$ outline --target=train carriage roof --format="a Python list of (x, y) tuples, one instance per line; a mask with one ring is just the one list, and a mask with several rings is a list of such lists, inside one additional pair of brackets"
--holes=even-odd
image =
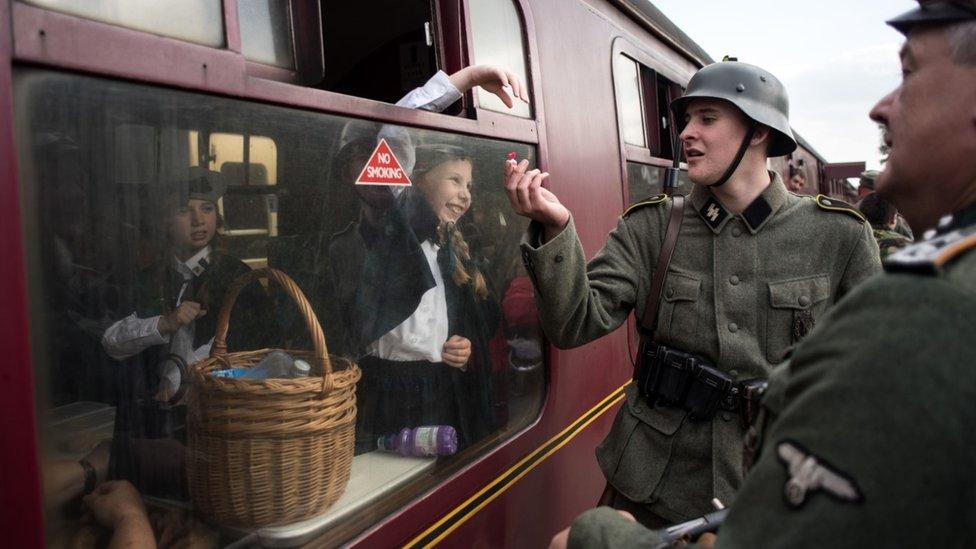
[(714, 62), (710, 55), (679, 28), (648, 0), (612, 0), (620, 9), (642, 24), (653, 34), (673, 47), (680, 53), (700, 66), (704, 66)]

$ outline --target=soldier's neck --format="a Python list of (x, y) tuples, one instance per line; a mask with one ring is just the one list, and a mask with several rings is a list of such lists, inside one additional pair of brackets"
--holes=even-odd
[(745, 210), (772, 182), (766, 166), (765, 156), (761, 159), (752, 159), (747, 155), (727, 183), (719, 187), (711, 189), (713, 193), (727, 210), (736, 215)]

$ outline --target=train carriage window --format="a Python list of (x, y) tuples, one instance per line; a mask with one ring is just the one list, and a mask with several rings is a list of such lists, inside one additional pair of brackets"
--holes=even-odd
[[(628, 203), (633, 204), (651, 196), (662, 193), (663, 178), (665, 174), (665, 168), (657, 166), (627, 161)], [(687, 172), (682, 170), (679, 175), (676, 193), (684, 195), (690, 193), (692, 184), (688, 178)]]
[(683, 91), (681, 87), (662, 75), (624, 53), (618, 53), (614, 58), (613, 72), (619, 122), (623, 139), (626, 144), (646, 150), (650, 157), (665, 159), (671, 159), (673, 152), (673, 143), (672, 124), (669, 106), (672, 99), (680, 96)]
[(238, 0), (237, 4), (241, 38), (242, 52), (247, 59), (288, 69), (295, 69), (295, 59), (292, 36), (291, 13), (291, 2), (282, 0)]
[[(613, 74), (623, 161), (626, 167), (628, 202), (632, 204), (647, 197), (661, 193), (665, 166), (670, 166), (674, 152), (675, 135), (669, 107), (671, 100), (683, 92), (681, 86), (636, 59), (645, 59), (644, 54), (624, 41), (618, 41), (613, 58)], [(679, 177), (677, 193), (687, 194), (691, 188), (686, 171), (681, 171)]]
[(174, 0), (163, 2), (156, 0), (23, 0), (28, 3), (69, 14), (213, 47), (224, 46), (224, 32), (222, 2), (218, 0)]
[(621, 126), (625, 143), (641, 147), (645, 147), (647, 143), (645, 136), (645, 123), (638, 63), (623, 54), (618, 54), (614, 60), (614, 80), (618, 111), (618, 119)]
[(423, 84), (438, 71), (434, 35), (434, 21), (430, 0), (382, 0), (366, 2), (350, 2), (343, 0), (322, 0), (321, 6), (326, 75), (318, 87), (331, 91), (393, 103), (411, 90)]
[[(519, 241), (526, 222), (512, 213), (498, 181), (503, 157), (510, 151), (535, 162), (536, 150), (526, 144), (403, 127), (222, 97), (25, 67), (14, 72), (14, 115), (23, 212), (32, 348), (49, 543), (56, 546), (107, 534), (78, 512), (83, 458), (91, 462), (99, 481), (114, 479), (129, 481), (142, 495), (152, 524), (172, 527), (156, 536), (182, 531), (212, 547), (230, 544), (296, 546), (322, 538), (337, 546), (420, 497), (536, 419), (545, 395), (544, 347), (531, 284), (520, 259)], [(357, 362), (365, 374), (356, 391), (358, 413), (344, 447), (353, 455), (342, 497), (297, 523), (241, 529), (193, 504), (202, 476), (187, 477), (188, 460), (211, 467), (248, 463), (246, 456), (186, 449), (194, 428), (185, 403), (202, 393), (185, 379), (210, 352), (218, 314), (232, 280), (248, 271), (255, 257), (291, 276), (308, 298), (333, 355)], [(303, 313), (272, 284), (255, 284), (241, 294), (230, 317), (227, 344), (232, 352), (280, 348), (293, 357), (310, 348)], [(411, 181), (407, 186), (357, 185), (382, 132), (391, 147), (390, 157), (372, 161), (398, 162)], [(393, 434), (424, 426), (439, 427), (440, 442), (429, 448), (403, 447)], [(225, 495), (241, 506), (269, 492), (232, 480)], [(269, 190), (282, 199), (275, 224), (247, 197), (267, 198)], [(172, 314), (190, 302), (206, 313), (184, 323)], [(259, 234), (236, 240), (234, 231), (260, 230)], [(220, 210), (226, 219), (222, 232), (216, 228)]]
[[(524, 34), (521, 19), (512, 0), (468, 0), (474, 63), (498, 65), (513, 71), (526, 86), (529, 82), (526, 62)], [(508, 109), (498, 97), (478, 87), (477, 91), (479, 104), (483, 108), (525, 118), (531, 118), (530, 105), (516, 100), (514, 109)]]

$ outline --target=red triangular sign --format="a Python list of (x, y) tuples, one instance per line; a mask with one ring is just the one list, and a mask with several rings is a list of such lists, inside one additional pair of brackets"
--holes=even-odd
[(362, 185), (411, 186), (411, 181), (392, 151), (385, 139), (381, 139), (354, 184)]

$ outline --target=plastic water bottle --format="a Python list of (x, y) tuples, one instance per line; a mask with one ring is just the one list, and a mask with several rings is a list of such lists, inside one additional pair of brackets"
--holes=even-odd
[(424, 426), (413, 428), (404, 428), (400, 432), (379, 437), (377, 441), (378, 448), (383, 451), (392, 452), (408, 457), (425, 457), (448, 456), (455, 454), (458, 448), (457, 434), (454, 428), (450, 426)]
[(282, 351), (273, 351), (267, 355), (253, 367), (240, 377), (243, 379), (260, 380), (269, 379), (282, 379), (302, 377), (308, 376), (310, 369), (309, 364), (302, 360), (296, 360), (286, 353)]

